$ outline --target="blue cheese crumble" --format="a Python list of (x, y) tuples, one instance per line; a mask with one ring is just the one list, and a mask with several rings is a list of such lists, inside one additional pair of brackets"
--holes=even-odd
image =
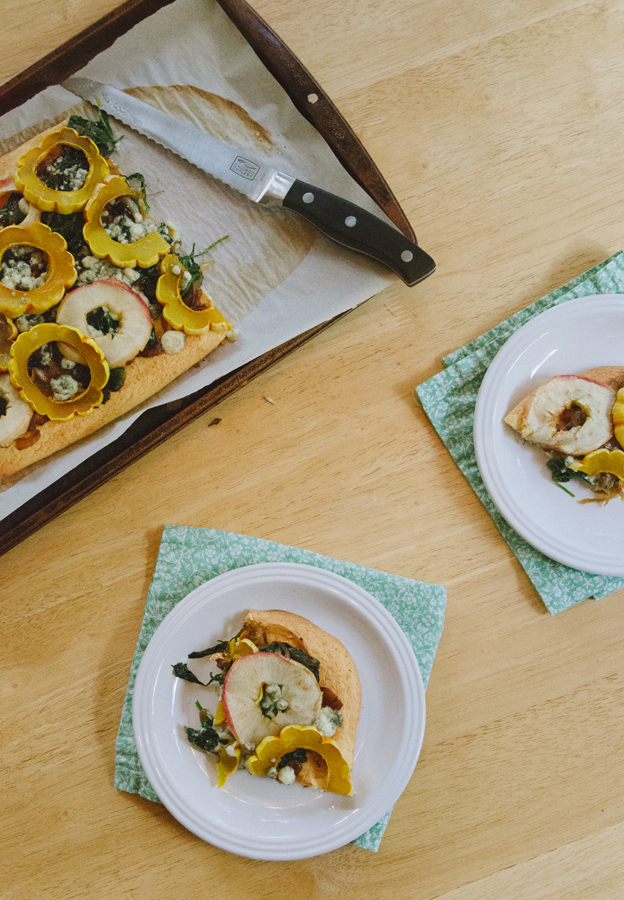
[(45, 366), (49, 366), (53, 361), (52, 344), (43, 344), (39, 349), (39, 357), (41, 365)]
[(23, 314), (14, 320), (19, 332), (22, 333), (28, 331), (36, 325), (45, 322), (46, 320), (45, 316), (36, 314)]
[(334, 710), (330, 707), (323, 707), (314, 725), (324, 737), (332, 737), (336, 731), (343, 723), (342, 713)]
[(50, 386), (52, 387), (54, 399), (58, 401), (64, 401), (69, 399), (75, 395), (80, 388), (79, 384), (70, 374), (63, 374), (50, 380)]
[(104, 229), (110, 238), (120, 243), (132, 243), (159, 229), (159, 225), (152, 218), (144, 219), (138, 206), (132, 200), (126, 200), (125, 211), (118, 213), (108, 220), (104, 215), (102, 222)]
[(164, 332), (161, 339), (161, 346), (165, 353), (171, 355), (181, 352), (184, 348), (186, 340), (186, 335), (182, 332), (174, 330), (169, 330)]
[(280, 782), (284, 784), (291, 784), (295, 782), (296, 776), (294, 769), (291, 766), (285, 765), (277, 772), (277, 777)]
[(89, 170), (82, 162), (76, 161), (72, 166), (67, 166), (63, 155), (59, 155), (52, 163), (47, 166), (46, 175), (48, 181), (52, 175), (62, 178), (62, 185), (59, 189), (66, 191), (75, 191), (79, 190), (84, 186)]
[(85, 256), (80, 261), (81, 268), (78, 275), (77, 284), (89, 284), (99, 280), (114, 278), (123, 282), (131, 286), (141, 277), (141, 271), (133, 268), (120, 268), (114, 265), (105, 259), (100, 259), (93, 256)]
[[(47, 255), (39, 249), (24, 245), (19, 245), (11, 248), (11, 256), (3, 259), (0, 268), (0, 279), (2, 284), (10, 290), (28, 291), (37, 289), (46, 282), (48, 275), (48, 266)], [(37, 270), (40, 274), (34, 275), (32, 270)]]

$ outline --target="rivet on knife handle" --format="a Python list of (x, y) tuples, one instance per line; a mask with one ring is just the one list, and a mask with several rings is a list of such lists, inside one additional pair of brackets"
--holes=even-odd
[(417, 245), (408, 239), (392, 226), (360, 207), (331, 193), (296, 179), (283, 199), (283, 207), (299, 214), (334, 241), (377, 260), (391, 269), (408, 285), (413, 286), (430, 275), (436, 268), (432, 258)]

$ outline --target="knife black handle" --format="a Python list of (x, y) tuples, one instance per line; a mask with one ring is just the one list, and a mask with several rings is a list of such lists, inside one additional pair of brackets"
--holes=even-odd
[(429, 276), (435, 269), (435, 262), (429, 255), (395, 228), (357, 205), (317, 187), (296, 179), (283, 199), (283, 206), (300, 215), (331, 239), (347, 247), (377, 260), (395, 272), (407, 285), (412, 286)]

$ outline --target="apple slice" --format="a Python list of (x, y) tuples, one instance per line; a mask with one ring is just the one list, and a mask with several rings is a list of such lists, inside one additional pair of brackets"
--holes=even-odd
[[(27, 209), (27, 212), (22, 220), (18, 224), (22, 227), (27, 227), (35, 221), (40, 221), (41, 211), (22, 197), (18, 204), (23, 213), (24, 205)], [(0, 208), (3, 208), (13, 194), (17, 193), (21, 194), (16, 187), (13, 179), (6, 178), (0, 181)]]
[(225, 678), (221, 700), (227, 726), (242, 744), (256, 746), (265, 736), (278, 734), (285, 725), (311, 725), (316, 721), (321, 709), (322, 693), (313, 673), (303, 665), (278, 653), (257, 652), (241, 657), (232, 664)]
[(0, 399), (4, 401), (2, 407), (4, 411), (0, 411), (0, 447), (7, 447), (28, 430), (33, 412), (29, 404), (22, 400), (18, 391), (12, 384), (8, 374), (1, 374), (0, 379)]
[[(59, 306), (57, 314), (57, 323), (75, 327), (87, 337), (94, 338), (102, 350), (110, 368), (122, 367), (144, 349), (151, 335), (152, 323), (149, 307), (138, 293), (124, 283), (114, 278), (100, 280), (77, 288), (67, 293)], [(92, 329), (87, 322), (87, 314), (101, 308), (110, 313), (119, 327), (114, 333), (102, 334)], [(83, 362), (76, 350), (63, 343), (61, 351), (65, 357), (75, 362)]]
[(602, 446), (613, 434), (611, 411), (616, 399), (616, 392), (609, 386), (586, 376), (558, 375), (543, 384), (507, 414), (504, 421), (526, 440), (548, 450), (555, 450), (574, 456), (582, 456)]

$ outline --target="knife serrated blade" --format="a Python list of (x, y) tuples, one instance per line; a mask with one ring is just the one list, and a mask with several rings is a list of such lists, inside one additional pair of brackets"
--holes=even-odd
[(353, 203), (266, 165), (244, 151), (216, 139), (206, 133), (123, 92), (91, 79), (73, 77), (61, 84), (64, 88), (97, 106), (157, 143), (187, 160), (208, 174), (224, 182), (253, 201), (269, 205), (279, 205), (300, 215), (331, 239), (351, 249), (375, 259), (388, 267), (410, 286), (419, 282), (436, 270), (433, 259), (394, 227)]

